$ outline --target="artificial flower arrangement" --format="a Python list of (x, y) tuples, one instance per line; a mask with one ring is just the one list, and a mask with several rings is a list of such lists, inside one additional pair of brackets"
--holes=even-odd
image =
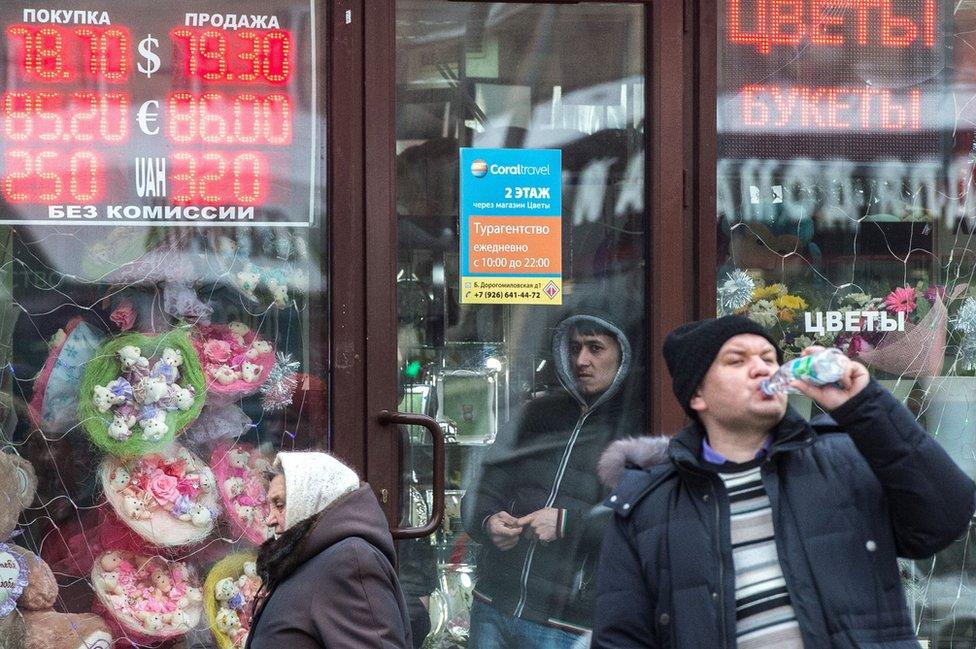
[(254, 600), (261, 587), (261, 580), (257, 574), (255, 556), (250, 554), (231, 554), (215, 564), (208, 575), (204, 587), (204, 609), (213, 636), (220, 649), (241, 649), (246, 643), (251, 626)]
[(209, 467), (191, 452), (177, 443), (162, 451), (126, 461), (110, 456), (103, 461), (100, 470), (102, 487), (108, 501), (121, 521), (143, 538), (155, 545), (171, 547), (203, 541), (214, 529), (218, 507), (218, 498), (215, 478)]
[(269, 513), (267, 498), (268, 482), (264, 473), (271, 467), (268, 459), (258, 450), (247, 444), (234, 445), (227, 443), (222, 443), (215, 447), (211, 455), (211, 463), (218, 487), (223, 507), (226, 513), (225, 517), (232, 525), (234, 538), (241, 537), (256, 545), (263, 543), (269, 537), (269, 528), (263, 523)]
[(152, 644), (180, 637), (199, 624), (203, 611), (203, 594), (198, 580), (190, 567), (185, 563), (118, 550), (110, 550), (99, 555), (93, 564), (91, 579), (97, 598), (93, 609), (119, 630), (118, 637), (125, 637), (138, 644)]
[[(803, 326), (800, 321), (801, 313), (810, 307), (804, 298), (790, 292), (787, 286), (782, 283), (766, 284), (742, 270), (735, 270), (728, 274), (718, 289), (718, 305), (722, 315), (736, 314), (745, 316), (764, 327), (780, 342), (785, 357), (790, 358), (798, 354), (796, 339), (801, 343), (806, 342), (796, 334), (796, 329)], [(830, 344), (832, 340), (811, 341), (807, 344)]]
[(34, 385), (34, 393), (28, 409), (32, 425), (50, 435), (62, 435), (78, 423), (78, 388), (88, 363), (95, 355), (106, 334), (76, 316), (53, 336), (48, 357)]
[(246, 324), (239, 322), (232, 322), (228, 324), (202, 325), (195, 328), (191, 335), (194, 348), (205, 373), (208, 402), (213, 405), (222, 405), (255, 393), (268, 377), (275, 360), (274, 346), (262, 338)]
[(872, 367), (895, 375), (916, 378), (941, 374), (950, 354), (946, 353), (950, 345), (950, 309), (958, 306), (958, 299), (967, 289), (967, 285), (958, 285), (949, 289), (942, 285), (929, 285), (921, 281), (914, 285), (897, 286), (878, 298), (856, 293), (846, 297), (881, 311), (902, 323), (900, 330), (890, 331), (863, 329), (858, 332), (845, 332), (837, 337), (848, 355), (858, 359)]
[(204, 375), (193, 346), (183, 330), (177, 329), (157, 336), (130, 333), (112, 339), (103, 345), (89, 364), (81, 382), (78, 411), (80, 420), (94, 443), (108, 453), (125, 457), (139, 456), (166, 446), (199, 415), (204, 402), (205, 384)]

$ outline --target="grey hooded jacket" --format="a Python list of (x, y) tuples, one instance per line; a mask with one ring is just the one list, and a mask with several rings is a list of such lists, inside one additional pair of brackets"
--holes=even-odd
[[(639, 433), (643, 424), (641, 409), (627, 402), (627, 387), (635, 360), (628, 334), (609, 317), (596, 311), (572, 315), (562, 320), (553, 333), (552, 342), (556, 371), (563, 389), (528, 402), (501, 433), (487, 454), (481, 478), (466, 495), (461, 506), (468, 531), (481, 545), (475, 595), (504, 613), (572, 631), (588, 630), (593, 611), (595, 565), (604, 524), (609, 520), (609, 511), (600, 505), (608, 492), (599, 482), (595, 470), (600, 453), (615, 439)], [(590, 403), (578, 391), (570, 362), (570, 336), (574, 326), (588, 320), (615, 333), (621, 348), (621, 364), (611, 386)], [(548, 544), (521, 539), (516, 547), (504, 552), (495, 547), (484, 531), (485, 519), (502, 510), (518, 518), (547, 507), (559, 509), (560, 538)], [(607, 515), (594, 516), (594, 507)]]

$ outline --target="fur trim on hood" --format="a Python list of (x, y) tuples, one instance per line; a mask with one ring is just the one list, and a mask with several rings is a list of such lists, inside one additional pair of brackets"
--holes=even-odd
[(643, 436), (617, 440), (608, 446), (600, 457), (597, 468), (599, 477), (602, 483), (611, 488), (615, 488), (622, 477), (625, 470), (629, 468), (639, 468), (644, 469), (656, 464), (665, 463), (668, 459), (668, 448), (671, 438), (664, 436)]

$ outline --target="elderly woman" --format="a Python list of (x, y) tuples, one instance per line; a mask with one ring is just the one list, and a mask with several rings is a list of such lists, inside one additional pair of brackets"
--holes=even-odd
[(404, 649), (411, 647), (410, 621), (394, 568), (395, 552), (387, 522), (372, 491), (353, 470), (330, 455), (322, 452), (281, 452), (274, 462), (269, 492), (270, 513), (265, 522), (275, 535), (263, 544), (256, 564), (264, 586), (256, 601), (251, 631), (246, 647), (253, 649), (371, 648)]

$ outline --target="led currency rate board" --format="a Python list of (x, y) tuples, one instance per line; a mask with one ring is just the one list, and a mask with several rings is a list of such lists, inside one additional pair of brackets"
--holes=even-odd
[(0, 100), (0, 219), (6, 222), (153, 225), (309, 225), (314, 219), (319, 136), (316, 112), (315, 3), (284, 0), (224, 3), (162, 0), (118, 0), (97, 5), (80, 1), (46, 5), (6, 3), (0, 9), (0, 26), (4, 31), (2, 93)]

